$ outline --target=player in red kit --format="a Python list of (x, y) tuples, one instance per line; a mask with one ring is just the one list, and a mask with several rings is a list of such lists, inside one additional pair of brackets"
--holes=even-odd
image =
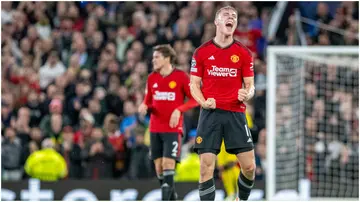
[[(182, 113), (194, 107), (198, 106), (198, 103), (192, 98), (189, 85), (189, 78), (186, 73), (171, 66), (175, 60), (176, 54), (174, 49), (169, 45), (159, 45), (154, 48), (153, 59), (152, 61), (154, 70), (148, 77), (145, 97), (144, 101), (139, 107), (139, 113), (145, 115), (149, 109), (151, 112), (150, 120), (151, 146), (151, 156), (154, 161), (157, 175), (161, 185), (162, 193), (162, 200), (176, 200), (176, 194), (174, 186), (175, 163), (180, 161), (181, 140), (182, 130)], [(191, 98), (184, 104), (185, 97)]]
[(215, 166), (216, 156), (220, 151), (222, 140), (224, 140), (225, 146), (227, 152), (236, 155), (241, 167), (241, 171), (238, 180), (239, 196), (240, 200), (247, 200), (254, 182), (255, 161), (252, 138), (246, 122), (245, 113), (246, 107), (244, 102), (252, 98), (254, 94), (254, 84), (253, 61), (250, 51), (238, 41), (234, 40), (233, 36), (237, 23), (237, 12), (233, 7), (227, 6), (218, 10), (215, 17), (216, 35), (214, 39), (205, 43), (198, 48), (193, 55), (191, 67), (190, 86), (192, 95), (202, 107), (199, 119), (195, 148), (200, 157), (201, 170), (200, 174), (199, 191), (201, 200), (215, 200), (215, 186), (213, 178), (213, 174)]

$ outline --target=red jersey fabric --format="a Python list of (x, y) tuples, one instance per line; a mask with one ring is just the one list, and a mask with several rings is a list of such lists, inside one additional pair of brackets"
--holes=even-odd
[[(160, 73), (156, 72), (151, 73), (148, 77), (146, 90), (144, 102), (148, 107), (151, 111), (150, 122), (150, 132), (177, 132), (182, 133), (182, 122), (183, 118), (181, 117), (178, 126), (172, 129), (169, 125), (171, 115), (174, 110), (178, 109), (183, 112), (198, 105), (196, 101), (192, 97), (190, 91), (189, 82), (189, 76), (184, 72), (175, 68), (168, 76), (163, 77)], [(191, 98), (188, 102), (184, 104), (185, 97)]]
[(237, 29), (234, 33), (234, 38), (239, 41), (248, 48), (254, 53), (257, 53), (257, 40), (261, 38), (262, 34), (260, 30), (255, 30), (255, 29), (247, 31), (244, 32)]
[(202, 92), (205, 98), (214, 98), (216, 101), (216, 108), (217, 108), (229, 111), (240, 112), (244, 112), (246, 108), (245, 104), (239, 101), (237, 97), (238, 95), (238, 90), (242, 88), (243, 77), (254, 77), (253, 66), (253, 61), (250, 50), (236, 40), (230, 45), (228, 47), (222, 48), (215, 44), (214, 40), (210, 40), (199, 47), (195, 52), (192, 59), (191, 70), (191, 75), (197, 76), (202, 78)]

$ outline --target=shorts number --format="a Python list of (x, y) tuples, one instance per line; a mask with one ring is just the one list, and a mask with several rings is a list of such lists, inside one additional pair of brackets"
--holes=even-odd
[(177, 156), (178, 150), (178, 143), (179, 142), (175, 141), (171, 144), (174, 146), (172, 150), (172, 156), (175, 157)]
[(249, 138), (251, 138), (251, 134), (249, 129), (248, 128), (246, 124), (245, 125), (246, 133)]

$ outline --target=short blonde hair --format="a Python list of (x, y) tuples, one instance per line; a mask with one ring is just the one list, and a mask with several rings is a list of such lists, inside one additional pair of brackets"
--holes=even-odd
[(216, 12), (215, 16), (215, 20), (216, 19), (222, 10), (226, 10), (229, 9), (235, 11), (235, 12), (238, 17), (238, 12), (237, 11), (234, 7), (230, 6), (225, 6), (221, 8)]

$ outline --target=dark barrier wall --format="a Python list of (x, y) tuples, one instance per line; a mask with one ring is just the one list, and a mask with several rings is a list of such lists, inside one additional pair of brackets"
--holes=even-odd
[[(1, 200), (83, 200), (109, 200), (113, 201), (136, 200), (148, 200), (155, 201), (161, 199), (160, 189), (157, 180), (149, 180), (143, 181), (137, 180), (133, 181), (123, 180), (72, 180), (60, 181), (55, 183), (43, 182), (35, 179), (31, 179), (27, 181), (13, 182), (3, 182), (1, 192)], [(176, 188), (180, 200), (199, 200), (198, 185), (197, 183), (176, 183)], [(264, 181), (257, 181), (250, 197), (254, 200), (260, 200), (264, 198)], [(220, 181), (217, 182), (216, 200), (223, 200), (225, 196), (226, 196)]]

